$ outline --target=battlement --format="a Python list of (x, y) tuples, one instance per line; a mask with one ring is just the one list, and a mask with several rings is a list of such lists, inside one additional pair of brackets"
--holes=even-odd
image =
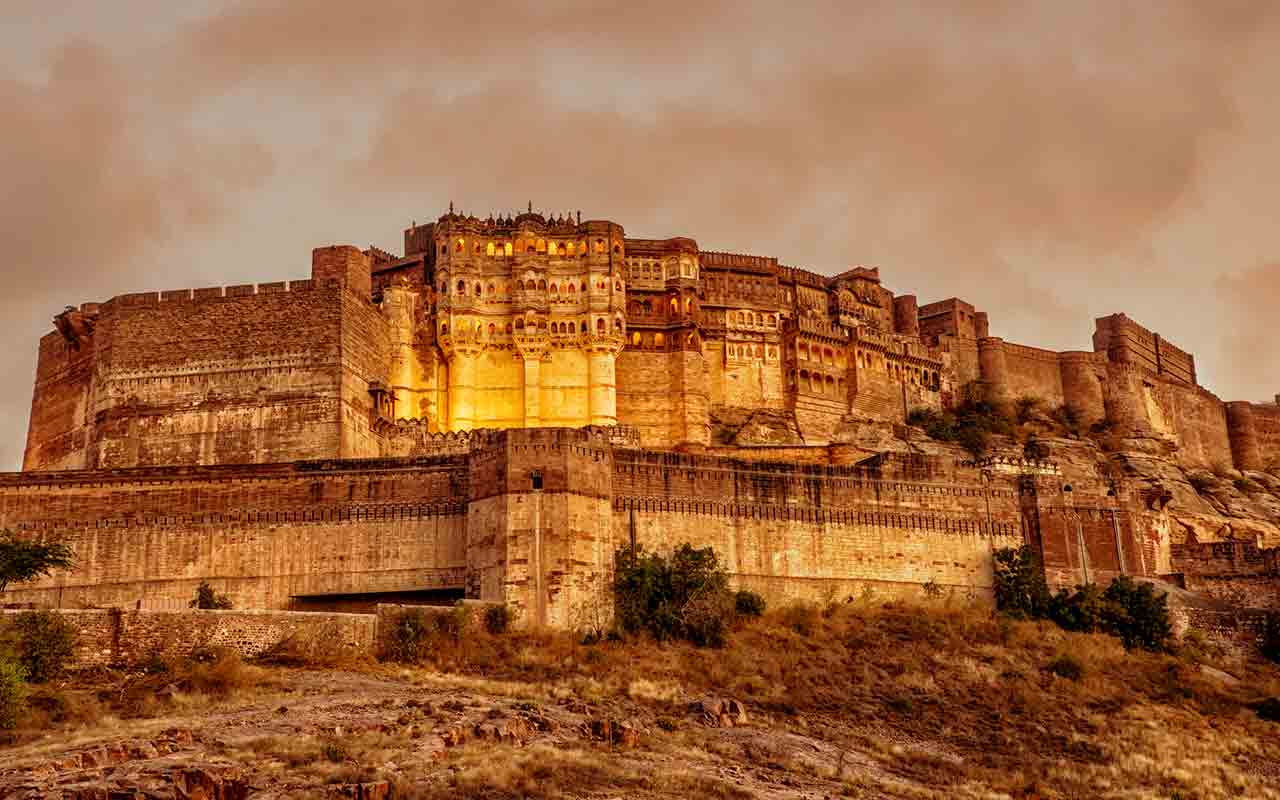
[(723, 269), (771, 274), (776, 273), (778, 266), (776, 258), (746, 254), (732, 253), (713, 251), (703, 251), (698, 255), (702, 268)]

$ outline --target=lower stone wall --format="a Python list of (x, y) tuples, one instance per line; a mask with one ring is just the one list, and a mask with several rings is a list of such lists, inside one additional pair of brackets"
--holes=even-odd
[(1253, 608), (1280, 609), (1280, 578), (1273, 576), (1200, 576), (1187, 574), (1183, 579), (1186, 589), (1239, 607)]
[[(75, 658), (77, 666), (138, 664), (153, 658), (182, 656), (203, 648), (227, 648), (246, 658), (258, 656), (290, 636), (323, 637), (330, 641), (339, 641), (354, 654), (372, 653), (376, 637), (377, 616), (367, 614), (346, 614), (273, 611), (227, 611), (205, 610), (161, 611), (106, 609), (54, 610), (75, 626), (79, 640)], [(0, 610), (0, 626), (7, 626), (22, 610)]]
[(1261, 643), (1267, 616), (1270, 612), (1265, 609), (1252, 609), (1246, 608), (1222, 610), (1201, 608), (1171, 604), (1169, 608), (1170, 619), (1175, 635), (1184, 636), (1188, 630), (1195, 629), (1219, 645), (1239, 656), (1246, 656), (1254, 652)]

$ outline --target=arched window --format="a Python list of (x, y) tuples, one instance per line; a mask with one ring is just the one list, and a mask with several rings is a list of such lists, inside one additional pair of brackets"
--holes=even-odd
[(603, 239), (597, 239), (595, 242), (595, 253), (605, 253), (605, 243)]
[(493, 242), (489, 242), (486, 246), (486, 256), (492, 257), (496, 255), (496, 247)]
[(447, 335), (449, 331), (448, 323), (441, 323), (440, 330), (440, 335)]
[(506, 242), (503, 247), (504, 247), (504, 254), (509, 257), (513, 255), (513, 244), (510, 242)]
[(440, 254), (443, 255), (447, 255), (448, 250), (447, 249), (447, 245), (445, 244), (441, 244), (440, 250)]
[(544, 280), (539, 280), (539, 281), (537, 286), (538, 290), (543, 290), (544, 292), (547, 288), (547, 283), (544, 278)]
[(606, 330), (606, 324), (603, 318), (597, 318), (596, 325), (597, 333), (603, 334)]
[(651, 314), (653, 310), (651, 300), (647, 299), (643, 301), (643, 310), (645, 314)]
[(481, 284), (477, 282), (474, 286), (474, 292), (475, 296), (479, 297), (483, 295), (483, 290)]
[(619, 293), (623, 291), (623, 287), (621, 281), (616, 281), (614, 285), (614, 291)]
[(463, 239), (458, 239), (455, 248), (455, 253), (464, 253), (464, 243)]
[(505, 331), (508, 335), (512, 334), (512, 323), (508, 321), (505, 327)]
[(496, 332), (496, 327), (494, 323), (489, 323), (487, 328), (487, 332), (489, 337), (493, 337)]
[(615, 332), (621, 333), (623, 330), (623, 322), (621, 316), (615, 318)]
[(655, 347), (663, 347), (665, 341), (663, 333), (660, 332), (655, 334)]
[(465, 295), (466, 290), (465, 283), (462, 279), (457, 282), (456, 288), (457, 294), (461, 295)]
[(679, 311), (679, 301), (674, 297), (670, 299), (670, 309), (672, 314), (677, 314)]
[(616, 254), (620, 254), (621, 252), (621, 247), (620, 245), (615, 243), (613, 246), (613, 253)]
[(579, 247), (578, 249), (579, 255), (585, 257), (588, 253), (588, 249), (586, 240), (579, 241)]
[(477, 240), (473, 245), (473, 254), (479, 255), (481, 251), (480, 243)]
[(546, 320), (542, 318), (538, 319), (537, 327), (541, 330), (546, 330), (547, 326)]
[(691, 297), (687, 297), (685, 300), (685, 313), (687, 314), (692, 312), (692, 306), (693, 302)]
[(575, 242), (568, 242), (566, 246), (567, 248), (566, 254), (570, 256), (575, 255)]
[(524, 320), (521, 316), (514, 321), (515, 330), (520, 331), (524, 330)]
[(545, 253), (547, 250), (546, 241), (543, 239), (538, 239), (536, 246), (537, 252), (541, 253)]
[(580, 287), (582, 293), (587, 293), (588, 289), (588, 285), (586, 281), (582, 280)]
[(487, 294), (492, 297), (496, 291), (495, 286), (491, 281), (486, 288)]
[(583, 320), (580, 324), (580, 333), (586, 334), (588, 331), (587, 321)]
[(549, 285), (549, 291), (553, 294), (558, 294), (558, 285), (554, 282)]
[(567, 292), (571, 294), (576, 294), (576, 286), (570, 281), (567, 288)]
[(557, 254), (561, 256), (565, 256), (567, 254), (566, 247), (565, 243), (560, 243), (557, 247)]
[(638, 332), (633, 332), (632, 341), (632, 345), (638, 347), (641, 345), (641, 333), (637, 331)]

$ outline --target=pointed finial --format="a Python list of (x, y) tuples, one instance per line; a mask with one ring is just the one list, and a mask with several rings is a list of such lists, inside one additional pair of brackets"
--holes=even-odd
[(528, 206), (528, 213), (532, 213), (532, 206), (531, 201), (529, 201)]
[(450, 201), (449, 210), (451, 216), (454, 212), (454, 205), (453, 201)]
[(581, 225), (581, 213), (580, 208), (577, 212), (577, 224)]

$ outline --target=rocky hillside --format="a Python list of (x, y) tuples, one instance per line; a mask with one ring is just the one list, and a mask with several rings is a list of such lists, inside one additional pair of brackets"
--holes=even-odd
[(567, 635), (477, 632), (435, 648), (432, 663), (413, 666), (350, 664), (343, 667), (247, 666), (231, 658), (155, 666), (147, 673), (85, 673), (36, 691), (32, 712), (0, 749), (0, 797), (282, 798), (286, 797), (413, 798), (1074, 798), (1079, 797), (1280, 798), (1279, 672), (1271, 666), (1225, 655), (1198, 638), (1183, 643), (1173, 655), (1126, 651), (1111, 637), (1067, 633), (1046, 624), (999, 621), (986, 608), (950, 607), (943, 600), (932, 606), (851, 604), (780, 609), (735, 630), (725, 648), (716, 650), (641, 640), (586, 644)]

